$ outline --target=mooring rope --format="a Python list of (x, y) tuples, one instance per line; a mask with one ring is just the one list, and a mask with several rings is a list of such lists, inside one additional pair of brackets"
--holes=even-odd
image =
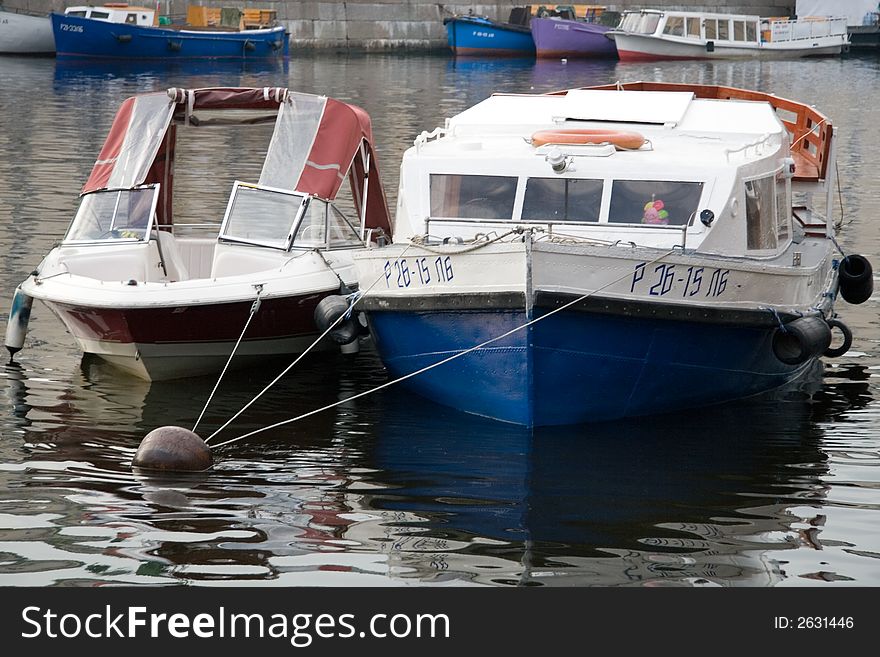
[[(282, 378), (322, 341), (345, 317), (349, 316), (356, 304), (385, 277), (384, 271), (365, 291), (354, 296), (347, 312), (342, 314), (322, 333), (277, 376), (235, 414), (205, 440), (206, 444), (242, 414)], [(401, 259), (414, 244), (410, 242), (394, 261)]]
[(255, 285), (257, 294), (252, 304), (249, 315), (247, 319), (240, 335), (231, 352), (221, 373), (200, 414), (193, 427), (192, 432), (195, 433), (197, 428), (214, 396), (244, 336), (251, 321), (258, 311), (261, 304), (261, 295), (263, 288), (262, 284)]
[[(618, 278), (611, 281), (602, 286), (564, 304), (539, 317), (533, 319), (504, 333), (466, 350), (452, 355), (437, 362), (368, 390), (289, 419), (278, 422), (211, 446), (212, 449), (223, 447), (258, 434), (284, 425), (293, 423), (319, 413), (374, 393), (411, 378), (483, 348), (513, 334), (556, 314), (586, 299), (591, 296), (608, 288), (629, 277), (632, 273), (628, 272)], [(653, 264), (674, 253), (674, 250), (669, 250), (651, 261), (646, 263), (646, 267)], [(361, 299), (368, 295), (366, 291)]]

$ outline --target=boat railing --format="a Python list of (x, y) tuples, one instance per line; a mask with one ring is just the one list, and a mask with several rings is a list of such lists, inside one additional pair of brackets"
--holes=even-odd
[(776, 43), (781, 42), (805, 40), (830, 36), (847, 36), (847, 18), (826, 18), (822, 17), (793, 20), (774, 20), (770, 22), (770, 41)]
[[(834, 131), (830, 119), (814, 108), (804, 103), (789, 100), (767, 93), (722, 86), (708, 85), (650, 82), (641, 81), (589, 87), (587, 89), (690, 92), (700, 99), (741, 100), (767, 102), (773, 107), (791, 137), (791, 155), (795, 162), (794, 182), (818, 183), (827, 179), (829, 160)], [(559, 95), (566, 94), (566, 90), (554, 93)]]

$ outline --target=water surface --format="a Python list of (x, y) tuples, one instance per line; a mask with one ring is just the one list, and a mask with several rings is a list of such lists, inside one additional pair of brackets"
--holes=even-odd
[[(128, 464), (143, 435), (162, 424), (192, 426), (215, 383), (211, 377), (149, 385), (81, 355), (58, 321), (37, 303), (24, 352), (0, 371), (0, 585), (175, 584), (593, 586), (863, 586), (880, 584), (880, 422), (877, 300), (859, 306), (837, 305), (855, 335), (854, 348), (841, 359), (824, 363), (797, 385), (757, 400), (650, 419), (530, 431), (457, 413), (393, 387), (219, 450), (216, 469), (203, 475), (158, 480), (132, 473)], [(765, 62), (656, 63), (460, 60), (437, 56), (319, 54), (282, 64), (119, 67), (12, 58), (0, 60), (0, 289), (5, 299), (63, 233), (120, 101), (132, 94), (180, 86), (283, 86), (359, 104), (372, 114), (379, 161), (391, 207), (395, 206), (399, 159), (416, 135), (497, 91), (526, 92), (634, 80), (723, 84), (767, 91), (813, 104), (831, 117), (841, 136), (836, 156), (844, 218), (841, 247), (863, 253), (880, 266), (880, 191), (874, 177), (880, 145), (875, 120), (880, 62), (875, 56)], [(375, 387), (387, 378), (375, 354), (366, 349), (357, 355), (307, 359), (220, 436), (233, 437)], [(233, 178), (255, 179), (266, 135), (229, 131), (190, 142), (178, 168), (179, 212), (220, 220)], [(199, 432), (217, 429), (288, 363), (280, 362), (227, 377), (207, 413)]]

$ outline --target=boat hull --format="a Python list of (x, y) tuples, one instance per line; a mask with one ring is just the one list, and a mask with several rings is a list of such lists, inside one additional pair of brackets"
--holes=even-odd
[(283, 26), (267, 29), (236, 31), (193, 31), (113, 23), (92, 19), (52, 14), (51, 18), (58, 58), (97, 58), (161, 60), (185, 60), (208, 59), (241, 60), (280, 58), (288, 54), (288, 36)]
[(474, 17), (456, 17), (445, 22), (449, 46), (456, 55), (530, 56), (535, 54), (535, 45), (529, 27), (510, 25), (503, 25), (487, 19)]
[(56, 52), (51, 20), (45, 16), (40, 17), (0, 10), (0, 54), (31, 55), (50, 55)]
[(717, 42), (713, 42), (712, 50), (708, 50), (705, 42), (688, 43), (683, 40), (675, 40), (648, 35), (630, 34), (617, 32), (613, 34), (620, 61), (645, 62), (671, 60), (746, 59), (771, 59), (828, 56), (840, 55), (846, 45), (845, 36), (837, 37), (826, 37), (796, 42), (731, 45), (721, 45)]
[[(78, 305), (42, 299), (74, 337), (83, 353), (92, 354), (127, 372), (150, 381), (175, 379), (219, 372), (226, 363), (250, 315), (253, 299), (224, 303), (170, 305), (149, 308), (101, 307)], [(269, 357), (301, 353), (319, 336), (313, 318), (315, 305), (332, 291), (302, 294), (263, 300), (236, 352), (233, 367), (241, 367)]]
[(606, 26), (578, 21), (543, 18), (533, 18), (531, 22), (531, 30), (538, 58), (571, 58), (616, 57), (616, 44), (604, 35), (610, 28)]
[[(797, 377), (812, 361), (796, 366), (783, 365), (772, 353), (772, 327), (740, 326), (616, 316), (593, 312), (561, 311), (476, 352), (472, 352), (405, 381), (412, 391), (461, 411), (525, 426), (575, 424), (670, 412), (737, 399), (777, 388)], [(466, 311), (400, 312), (369, 312), (371, 331), (378, 351), (392, 378), (405, 376), (528, 323), (525, 307)], [(541, 317), (548, 309), (537, 308), (534, 316)]]
[(777, 388), (797, 377), (815, 358), (787, 364), (774, 354), (773, 341), (780, 324), (808, 314), (829, 314), (837, 283), (829, 241), (812, 237), (798, 244), (805, 258), (799, 267), (785, 266), (792, 258), (788, 252), (773, 261), (752, 262), (707, 255), (665, 252), (658, 249), (535, 241), (503, 242), (462, 250), (393, 246), (354, 255), (360, 289), (369, 290), (360, 301), (368, 319), (374, 344), (392, 379), (407, 377), (401, 384), (434, 401), (470, 413), (525, 426), (576, 424), (663, 413), (734, 400)]

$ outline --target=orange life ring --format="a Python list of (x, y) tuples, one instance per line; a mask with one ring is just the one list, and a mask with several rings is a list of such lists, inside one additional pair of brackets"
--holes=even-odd
[(532, 145), (537, 147), (548, 144), (598, 144), (609, 143), (618, 148), (632, 150), (640, 148), (646, 141), (643, 135), (638, 133), (614, 130), (588, 129), (573, 129), (557, 129), (541, 130), (534, 133), (531, 138)]

